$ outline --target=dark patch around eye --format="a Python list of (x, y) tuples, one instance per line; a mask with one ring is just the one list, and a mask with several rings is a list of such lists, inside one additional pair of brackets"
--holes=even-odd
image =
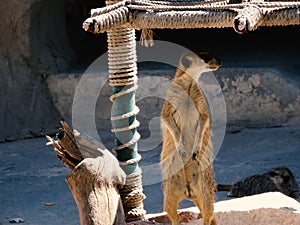
[(280, 175), (278, 173), (274, 171), (270, 171), (269, 174), (271, 177), (276, 177), (274, 176)]
[(284, 182), (289, 182), (290, 178), (290, 176), (284, 176)]
[(198, 56), (202, 59), (203, 59), (205, 63), (207, 63), (212, 59), (211, 56), (210, 56), (206, 53), (199, 53)]

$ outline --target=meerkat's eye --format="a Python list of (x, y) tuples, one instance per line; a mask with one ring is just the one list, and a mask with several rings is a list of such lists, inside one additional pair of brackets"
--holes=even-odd
[(286, 175), (284, 177), (283, 175), (284, 182), (287, 182), (285, 183), (289, 182), (290, 178), (290, 176)]
[(196, 174), (194, 173), (192, 175), (194, 179), (196, 176)]
[(278, 173), (274, 171), (270, 171), (269, 174), (271, 177), (276, 177), (274, 176), (280, 175)]

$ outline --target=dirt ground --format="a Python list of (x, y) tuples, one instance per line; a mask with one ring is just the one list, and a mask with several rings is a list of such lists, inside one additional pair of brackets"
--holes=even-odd
[[(33, 225), (55, 225), (59, 224), (70, 225), (79, 225), (79, 220), (76, 205), (65, 181), (66, 176), (71, 172), (58, 161), (52, 148), (45, 146), (46, 138), (35, 138), (0, 144), (0, 225), (7, 225), (12, 218), (21, 218), (25, 221), (24, 224)], [(246, 129), (239, 132), (226, 134), (223, 144), (217, 155), (214, 163), (216, 179), (218, 183), (230, 183), (256, 173), (261, 173), (273, 167), (280, 166), (287, 166), (292, 170), (299, 185), (300, 183), (300, 127), (278, 127), (280, 128), (257, 129)], [(144, 185), (144, 191), (148, 198), (143, 202), (148, 213), (156, 213), (162, 211), (162, 199), (163, 195), (161, 186), (161, 182)], [(143, 153), (143, 158), (140, 164), (142, 168), (148, 168), (142, 166), (159, 163), (160, 146), (150, 151)], [(216, 197), (216, 201), (225, 200), (227, 199), (225, 192), (219, 192)], [(184, 208), (193, 206), (190, 202), (184, 201), (180, 204), (180, 208)], [(143, 178), (145, 181), (151, 175), (151, 171), (144, 171), (145, 176)], [(45, 203), (52, 203), (47, 207)], [(108, 143), (107, 146), (112, 145)]]

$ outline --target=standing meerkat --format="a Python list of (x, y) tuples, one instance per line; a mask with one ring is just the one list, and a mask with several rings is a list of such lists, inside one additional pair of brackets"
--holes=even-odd
[(198, 80), (202, 73), (217, 70), (221, 65), (221, 61), (203, 52), (198, 54), (190, 53), (183, 54), (180, 59), (178, 65), (174, 78), (167, 92), (166, 97), (161, 114), (161, 123), (163, 142), (161, 156), (161, 162), (162, 172), (164, 180), (163, 184), (164, 200), (164, 208), (172, 222), (172, 225), (179, 225), (180, 223), (177, 211), (178, 205), (184, 198), (193, 201), (201, 212), (204, 225), (217, 225), (214, 216), (213, 208), (215, 193), (215, 185), (213, 168), (212, 164), (213, 160), (213, 151), (211, 141), (210, 116), (205, 97), (199, 85)]

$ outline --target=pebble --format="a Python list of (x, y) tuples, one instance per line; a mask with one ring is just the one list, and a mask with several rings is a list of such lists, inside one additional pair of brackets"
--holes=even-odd
[(45, 206), (54, 206), (56, 204), (53, 202), (48, 202), (43, 205)]
[(10, 223), (24, 223), (25, 221), (21, 218), (12, 218), (14, 219), (10, 219), (9, 222)]

